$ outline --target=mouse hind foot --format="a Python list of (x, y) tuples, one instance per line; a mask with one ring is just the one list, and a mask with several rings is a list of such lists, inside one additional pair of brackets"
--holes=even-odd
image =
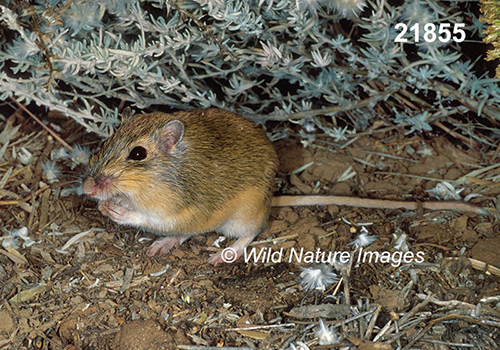
[(256, 235), (252, 236), (248, 236), (240, 238), (230, 246), (215, 254), (210, 257), (207, 261), (209, 263), (215, 265), (219, 263), (232, 263), (239, 259), (241, 256), (245, 256), (245, 250), (255, 237)]
[(147, 251), (147, 255), (151, 257), (157, 255), (164, 255), (168, 253), (171, 249), (175, 247), (179, 247), (183, 242), (190, 238), (190, 236), (169, 236), (157, 240), (151, 244)]

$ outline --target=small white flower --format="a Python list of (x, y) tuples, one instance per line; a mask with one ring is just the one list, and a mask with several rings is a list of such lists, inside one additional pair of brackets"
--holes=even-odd
[(33, 55), (39, 52), (39, 48), (36, 42), (38, 39), (37, 35), (33, 31), (29, 36), (25, 35), (18, 39), (13, 41), (13, 45), (10, 48), (10, 53), (12, 54), (13, 58), (17, 60), (22, 61), (26, 60), (29, 56)]
[(19, 247), (19, 238), (23, 240), (24, 241), (23, 246), (24, 247), (28, 247), (38, 242), (35, 241), (30, 238), (28, 234), (28, 230), (26, 227), (22, 227), (21, 229), (15, 230), (5, 236), (10, 236), (2, 241), (2, 244), (3, 248), (7, 249), (9, 247), (14, 249), (18, 249)]
[(25, 148), (23, 147), (21, 147), (17, 154), (17, 158), (22, 164), (26, 165), (30, 163), (32, 158), (32, 153)]
[(394, 248), (403, 252), (407, 252), (409, 251), (409, 247), (407, 241), (407, 235), (404, 233), (399, 236), (399, 237), (395, 234), (393, 234), (394, 240), (395, 238)]
[(377, 237), (379, 236), (370, 236), (370, 235), (366, 233), (362, 233), (352, 242), (347, 245), (351, 245), (359, 247), (365, 247), (370, 245), (379, 238)]
[(55, 163), (55, 162), (50, 161), (46, 161), (42, 163), (42, 166), (43, 174), (49, 183), (53, 183), (58, 182), (61, 175), (60, 169), (58, 167)]
[(461, 198), (459, 194), (463, 189), (457, 190), (449, 183), (445, 181), (438, 183), (435, 188), (425, 191), (431, 194), (435, 197), (441, 200), (441, 199), (446, 200), (460, 200)]
[(436, 18), (427, 5), (426, 1), (422, 0), (414, 0), (408, 3), (403, 12), (402, 17), (409, 26), (418, 23), (422, 24), (429, 23), (434, 23)]
[(51, 153), (51, 158), (52, 160), (63, 159), (67, 159), (71, 156), (70, 155), (68, 151), (65, 147), (61, 147), (56, 150), (53, 150)]
[(347, 17), (357, 16), (359, 11), (361, 11), (366, 5), (364, 0), (330, 0), (330, 7), (334, 8), (337, 12), (341, 14), (342, 16)]
[(321, 9), (326, 1), (320, 0), (296, 0), (297, 9), (299, 12), (303, 12), (307, 11), (311, 14), (313, 15), (317, 15), (317, 11)]
[(77, 145), (73, 146), (72, 151), (70, 155), (72, 164), (70, 169), (74, 169), (77, 165), (83, 164), (87, 164), (90, 157), (90, 152), (88, 147), (81, 147), (80, 145)]
[(19, 241), (18, 237), (14, 237), (14, 235), (12, 234), (7, 234), (2, 241), (2, 246), (4, 249), (8, 249), (9, 247), (13, 249), (18, 249), (19, 247)]
[(340, 343), (340, 338), (333, 328), (327, 328), (322, 319), (320, 318), (319, 322), (319, 326), (318, 329), (315, 334), (318, 338), (319, 339), (318, 341), (319, 345), (328, 345), (333, 344)]
[(66, 28), (70, 28), (72, 32), (71, 37), (75, 36), (81, 31), (90, 31), (93, 29), (102, 25), (101, 21), (101, 17), (100, 4), (96, 2), (73, 1), (68, 9), (63, 13), (64, 23)]
[(332, 271), (332, 265), (322, 264), (315, 268), (306, 268), (300, 267), (303, 272), (299, 275), (302, 279), (300, 283), (306, 291), (315, 289), (319, 289), (324, 290), (325, 288), (338, 281), (338, 275)]

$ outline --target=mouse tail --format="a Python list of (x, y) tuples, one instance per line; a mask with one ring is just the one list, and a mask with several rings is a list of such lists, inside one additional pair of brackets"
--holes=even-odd
[(406, 201), (400, 201), (362, 198), (342, 196), (319, 196), (281, 196), (272, 198), (272, 207), (300, 206), (325, 205), (333, 205), (357, 207), (384, 209), (396, 209), (417, 210), (421, 209), (434, 210), (450, 210), (464, 212), (471, 212), (484, 215), (490, 215), (490, 212), (485, 208), (480, 207), (467, 203), (459, 201), (414, 202)]

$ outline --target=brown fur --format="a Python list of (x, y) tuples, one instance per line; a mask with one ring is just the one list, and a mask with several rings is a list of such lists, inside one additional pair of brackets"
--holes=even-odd
[[(128, 222), (128, 224), (149, 229), (160, 235), (190, 235), (211, 231), (217, 231), (229, 236), (242, 237), (255, 236), (266, 228), (271, 204), (272, 188), (278, 162), (274, 148), (264, 132), (252, 122), (231, 112), (219, 109), (204, 109), (170, 114), (156, 113), (135, 116), (120, 127), (117, 131), (90, 160), (86, 177), (83, 182), (84, 191), (104, 201), (112, 201), (104, 207), (120, 202), (117, 198), (126, 198), (134, 207), (134, 212), (125, 217), (138, 224)], [(172, 147), (164, 146), (171, 137), (164, 126), (175, 119), (184, 125), (184, 133), (180, 142)], [(127, 159), (131, 150), (138, 145), (147, 149), (147, 158), (143, 160), (133, 160)], [(225, 232), (224, 227), (232, 226), (227, 222), (236, 222), (235, 227), (247, 226), (242, 232)], [(141, 214), (149, 217), (146, 221), (137, 219)]]

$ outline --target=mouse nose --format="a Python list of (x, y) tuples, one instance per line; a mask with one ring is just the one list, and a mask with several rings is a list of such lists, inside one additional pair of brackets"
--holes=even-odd
[(106, 176), (101, 176), (95, 177), (89, 177), (84, 180), (82, 186), (83, 193), (91, 197), (98, 197), (109, 190), (112, 185), (113, 181), (112, 177)]

